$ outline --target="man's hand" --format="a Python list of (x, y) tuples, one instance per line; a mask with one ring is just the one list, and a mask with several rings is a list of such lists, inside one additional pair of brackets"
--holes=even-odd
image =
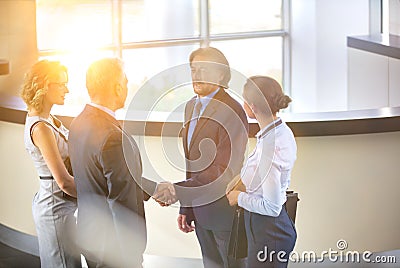
[(162, 206), (168, 206), (176, 202), (177, 200), (175, 189), (172, 183), (166, 182), (162, 182), (158, 184), (157, 185), (156, 190), (153, 196), (154, 199)]
[(192, 221), (191, 225), (188, 224), (186, 220), (186, 215), (180, 214), (179, 215), (177, 220), (178, 224), (178, 228), (183, 232), (188, 233), (194, 231), (195, 229), (194, 223)]

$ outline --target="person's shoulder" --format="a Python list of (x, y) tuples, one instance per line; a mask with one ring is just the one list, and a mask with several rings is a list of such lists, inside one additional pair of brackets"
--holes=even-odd
[(226, 95), (225, 102), (233, 111), (236, 114), (240, 117), (241, 121), (248, 123), (247, 122), (247, 117), (243, 107), (242, 104), (241, 104), (227, 92), (225, 92)]
[(236, 110), (242, 110), (244, 111), (242, 106), (236, 99), (232, 97), (231, 92), (230, 94), (227, 90), (223, 90), (222, 96), (221, 100), (228, 105)]
[(100, 115), (96, 113), (95, 109), (86, 109), (89, 107), (85, 107), (85, 108), (77, 117), (73, 119), (70, 125), (69, 131), (70, 135), (74, 136), (74, 133), (80, 134), (85, 132), (89, 132), (93, 134), (93, 136), (99, 137), (105, 135), (101, 133), (107, 132), (110, 128), (111, 123), (107, 119)]
[(45, 140), (49, 140), (53, 138), (54, 138), (53, 130), (51, 126), (47, 123), (45, 121), (39, 120), (41, 121), (38, 121), (32, 126), (31, 133), (34, 144), (40, 144)]
[(80, 121), (84, 119), (87, 115), (87, 106), (89, 105), (86, 105), (82, 111), (74, 118), (72, 120), (70, 125), (72, 129), (72, 127), (73, 125), (78, 123)]
[(296, 146), (296, 143), (295, 138), (293, 132), (289, 126), (284, 122), (283, 122), (282, 126), (277, 128), (277, 137), (281, 143), (285, 145), (286, 146)]
[(194, 96), (191, 98), (187, 101), (186, 100), (185, 107), (186, 107), (191, 103), (195, 101), (196, 97), (197, 96)]

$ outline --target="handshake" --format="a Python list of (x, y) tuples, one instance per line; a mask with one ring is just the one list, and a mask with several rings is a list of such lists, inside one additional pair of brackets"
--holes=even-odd
[(161, 205), (159, 206), (168, 206), (178, 201), (176, 194), (175, 188), (173, 184), (169, 182), (160, 182), (162, 183), (158, 183), (155, 191), (153, 195), (153, 199)]

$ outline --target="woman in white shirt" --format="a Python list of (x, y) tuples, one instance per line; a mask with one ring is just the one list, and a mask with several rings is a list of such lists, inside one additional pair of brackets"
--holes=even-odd
[(68, 170), (69, 164), (67, 140), (68, 136), (68, 131), (59, 120), (50, 114), (53, 104), (64, 105), (65, 94), (69, 92), (67, 86), (68, 76), (66, 67), (57, 62), (44, 60), (35, 63), (26, 75), (22, 89), (21, 96), (28, 108), (28, 113), (26, 119), (24, 136), (25, 146), (33, 161), (40, 179), (40, 187), (34, 198), (32, 205), (33, 216), (36, 228), (39, 244), (39, 251), (41, 263), (41, 267), (81, 267), (80, 255), (72, 241), (75, 227), (75, 220), (74, 213), (77, 207), (76, 202), (76, 190), (74, 179)]
[(227, 194), (230, 206), (238, 205), (245, 209), (245, 219), (246, 233), (248, 240), (248, 250), (247, 267), (287, 267), (289, 256), (294, 247), (297, 235), (294, 225), (288, 215), (284, 205), (286, 201), (286, 191), (290, 182), (290, 176), (296, 157), (297, 146), (292, 131), (277, 115), (280, 109), (286, 108), (292, 99), (284, 94), (280, 85), (274, 79), (263, 76), (254, 76), (249, 78), (244, 87), (243, 96), (245, 100), (244, 108), (249, 118), (257, 119), (260, 129), (256, 136), (258, 143), (242, 169), (240, 184)]

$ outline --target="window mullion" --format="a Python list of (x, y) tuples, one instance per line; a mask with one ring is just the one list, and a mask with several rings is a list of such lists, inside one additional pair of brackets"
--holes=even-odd
[(210, 42), (210, 38), (209, 19), (209, 1), (207, 0), (199, 0), (200, 2), (200, 37), (201, 41), (200, 43), (201, 47), (208, 47)]
[(114, 51), (115, 55), (122, 59), (122, 1), (124, 0), (111, 0), (112, 2), (112, 29), (113, 45), (115, 46)]
[[(282, 68), (282, 85), (284, 90), (286, 94), (291, 95), (292, 92), (291, 87), (291, 16), (292, 12), (291, 7), (291, 0), (282, 0), (282, 26), (283, 30), (286, 34), (283, 36), (282, 60), (283, 65)], [(290, 110), (291, 108), (293, 106), (290, 106)]]

